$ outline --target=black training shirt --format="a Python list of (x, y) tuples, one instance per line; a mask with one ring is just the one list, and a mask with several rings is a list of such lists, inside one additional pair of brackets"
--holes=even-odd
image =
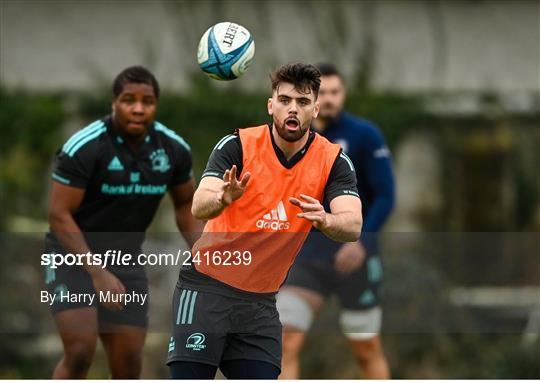
[[(74, 134), (57, 153), (52, 177), (54, 181), (73, 187), (85, 189), (85, 196), (74, 216), (75, 221), (83, 232), (123, 232), (140, 233), (130, 235), (130, 248), (138, 248), (144, 238), (144, 233), (152, 221), (160, 201), (169, 188), (180, 185), (190, 180), (192, 176), (192, 160), (190, 146), (176, 133), (156, 120), (136, 152), (126, 143), (113, 125), (110, 116), (96, 121)], [(49, 233), (47, 237), (48, 244), (57, 246), (58, 244), (53, 234)]]

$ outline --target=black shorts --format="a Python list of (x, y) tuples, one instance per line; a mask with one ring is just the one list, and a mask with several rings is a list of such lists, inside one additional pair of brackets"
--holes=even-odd
[(235, 360), (256, 360), (270, 363), (281, 369), (281, 343), (282, 329), (275, 303), (275, 297), (260, 299), (239, 296), (224, 295), (200, 289), (195, 285), (190, 285), (179, 281), (176, 287), (173, 299), (173, 326), (169, 344), (167, 364), (177, 361), (183, 361), (203, 363), (219, 367), (222, 361)]
[[(149, 304), (148, 293), (148, 282), (144, 268), (140, 267), (113, 269), (107, 269), (120, 279), (126, 290), (126, 296), (135, 294), (146, 297), (143, 304), (141, 300), (128, 302), (123, 305), (123, 310), (115, 311), (105, 308), (100, 301), (108, 297), (104, 294), (100, 296), (94, 289), (90, 275), (81, 266), (70, 266), (62, 265), (55, 269), (45, 268), (45, 281), (48, 292), (56, 296), (55, 301), (50, 307), (53, 314), (66, 310), (84, 307), (95, 307), (98, 311), (98, 317), (100, 328), (107, 324), (148, 327), (148, 308)], [(90, 301), (91, 296), (95, 297)]]
[(380, 304), (380, 289), (382, 278), (382, 266), (380, 256), (372, 254), (367, 256), (362, 266), (353, 273), (346, 275), (341, 274), (336, 271), (333, 263), (329, 262), (302, 259), (297, 260), (289, 272), (285, 285), (302, 287), (316, 292), (326, 297), (332, 294), (337, 295), (343, 308), (349, 310), (363, 310), (372, 308)]

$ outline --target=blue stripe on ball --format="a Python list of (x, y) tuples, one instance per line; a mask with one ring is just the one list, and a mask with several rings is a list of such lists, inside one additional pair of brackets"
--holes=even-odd
[(225, 54), (220, 49), (214, 33), (214, 29), (213, 27), (208, 37), (208, 54), (209, 56), (207, 61), (200, 65), (201, 69), (205, 72), (217, 76), (222, 79), (227, 80), (232, 80), (238, 77), (232, 72), (232, 67), (245, 52), (246, 52), (253, 40), (250, 36), (248, 41), (233, 51)]

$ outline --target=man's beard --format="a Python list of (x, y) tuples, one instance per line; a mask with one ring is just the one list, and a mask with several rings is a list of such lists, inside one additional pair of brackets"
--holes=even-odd
[(302, 125), (299, 123), (299, 128), (295, 131), (289, 131), (286, 127), (284, 122), (279, 123), (278, 121), (274, 120), (274, 124), (279, 136), (283, 139), (288, 142), (295, 142), (303, 138), (303, 136), (308, 132), (311, 121), (308, 121)]

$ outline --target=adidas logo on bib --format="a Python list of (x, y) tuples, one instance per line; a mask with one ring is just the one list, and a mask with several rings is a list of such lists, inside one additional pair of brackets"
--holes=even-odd
[(125, 169), (117, 156), (115, 156), (111, 161), (107, 167), (109, 171), (122, 171)]
[(290, 224), (288, 220), (284, 205), (282, 201), (280, 201), (275, 209), (273, 209), (268, 213), (264, 215), (261, 219), (257, 220), (256, 224), (257, 228), (262, 229), (270, 229), (274, 231), (287, 230), (290, 228)]

